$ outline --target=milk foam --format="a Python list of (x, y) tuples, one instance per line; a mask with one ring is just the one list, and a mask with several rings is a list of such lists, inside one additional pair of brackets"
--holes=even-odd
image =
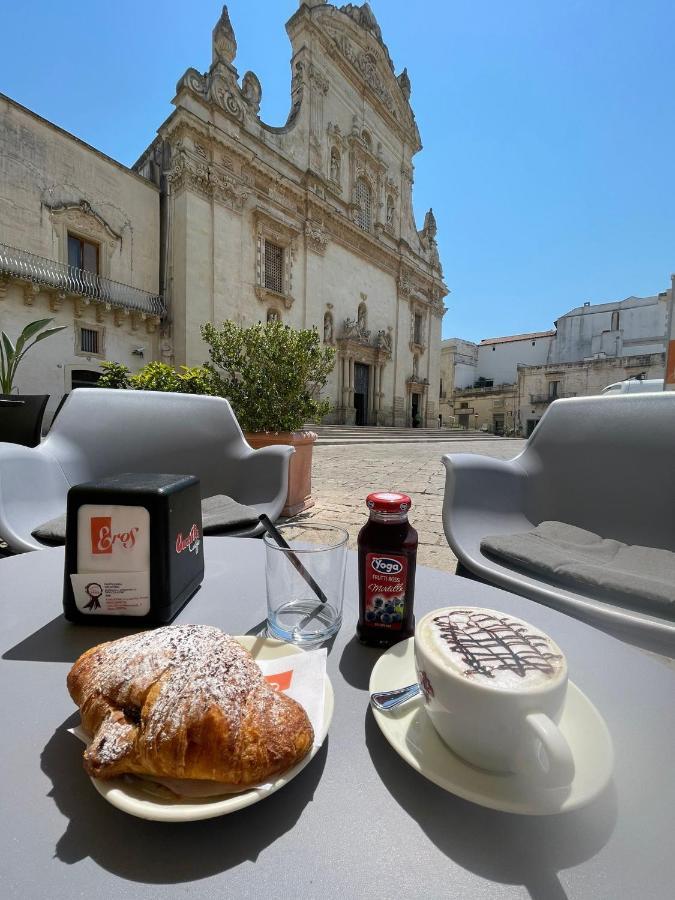
[(507, 690), (531, 689), (551, 682), (559, 676), (565, 665), (563, 655), (555, 643), (542, 632), (521, 620), (503, 613), (479, 608), (466, 607), (449, 609), (424, 620), (418, 637), (439, 666), (484, 686)]

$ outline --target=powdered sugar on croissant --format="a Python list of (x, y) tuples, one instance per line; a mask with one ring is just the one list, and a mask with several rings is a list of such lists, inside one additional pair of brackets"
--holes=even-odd
[(215, 627), (198, 625), (175, 625), (101, 644), (82, 654), (68, 674), (68, 690), (81, 711), (82, 726), (94, 737), (83, 758), (86, 772), (102, 779), (126, 773), (171, 778), (200, 779), (245, 786), (260, 783), (294, 765), (307, 754), (313, 743), (313, 729), (301, 705), (268, 685), (250, 654), (239, 643)]

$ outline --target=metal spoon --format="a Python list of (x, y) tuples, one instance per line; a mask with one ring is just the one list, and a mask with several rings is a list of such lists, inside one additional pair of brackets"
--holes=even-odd
[(375, 692), (370, 695), (370, 701), (377, 709), (385, 711), (393, 708), (411, 699), (419, 694), (421, 690), (418, 682), (398, 689), (380, 692)]

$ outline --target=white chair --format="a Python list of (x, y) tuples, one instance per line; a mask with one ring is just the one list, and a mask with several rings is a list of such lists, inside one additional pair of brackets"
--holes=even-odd
[[(273, 521), (279, 517), (287, 495), (289, 457), (294, 451), (290, 446), (271, 446), (254, 451), (246, 442), (228, 401), (218, 397), (110, 389), (75, 389), (69, 396), (45, 439), (35, 448), (0, 442), (0, 536), (14, 553), (44, 548), (31, 534), (38, 526), (65, 513), (67, 492), (72, 485), (126, 472), (140, 472), (196, 475), (200, 480), (203, 499), (221, 493), (268, 515)], [(260, 532), (259, 527), (236, 533), (249, 536)]]
[(667, 652), (675, 652), (675, 619), (623, 606), (544, 579), (528, 571), (515, 569), (482, 552), (481, 541), (488, 536), (521, 534), (546, 521), (562, 522), (629, 545), (675, 551), (675, 392), (562, 399), (551, 404), (519, 457), (506, 461), (473, 454), (455, 454), (443, 456), (446, 474), (443, 520), (446, 537), (459, 562), (457, 571), (577, 616), (633, 640), (643, 638), (647, 646), (656, 642)]

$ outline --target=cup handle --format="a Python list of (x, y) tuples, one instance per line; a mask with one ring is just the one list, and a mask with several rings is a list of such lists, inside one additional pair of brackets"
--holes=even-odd
[(518, 764), (519, 773), (525, 775), (539, 785), (549, 787), (566, 787), (572, 782), (575, 771), (574, 761), (568, 743), (555, 723), (545, 713), (532, 713), (526, 716), (525, 737), (519, 749)]

